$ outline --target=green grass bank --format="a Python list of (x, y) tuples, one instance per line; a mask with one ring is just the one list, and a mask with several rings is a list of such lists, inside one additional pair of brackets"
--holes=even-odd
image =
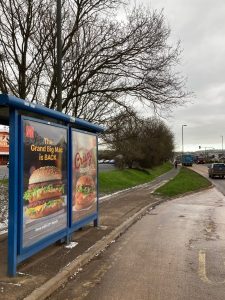
[(0, 182), (0, 184), (7, 185), (8, 185), (8, 179), (1, 179)]
[(173, 168), (172, 164), (170, 163), (164, 163), (163, 165), (156, 167), (152, 169), (141, 170), (137, 169), (132, 169), (116, 170), (105, 172), (99, 173), (99, 188), (100, 194), (107, 194), (131, 187), (151, 181), (157, 177), (165, 173)]
[(207, 187), (211, 186), (211, 182), (209, 182), (206, 178), (195, 172), (187, 168), (184, 167), (183, 166), (177, 176), (174, 177), (174, 178), (164, 185), (156, 190), (154, 194), (159, 195), (163, 197), (173, 197), (181, 195), (188, 192), (197, 191)]
[[(132, 169), (116, 170), (105, 172), (99, 173), (99, 190), (101, 194), (106, 194), (114, 192), (141, 184), (151, 181), (157, 177), (165, 173), (173, 168), (173, 165), (170, 163), (164, 163), (163, 165), (150, 169), (141, 170), (137, 169)], [(0, 184), (8, 185), (8, 179), (3, 179), (5, 180), (0, 180)]]

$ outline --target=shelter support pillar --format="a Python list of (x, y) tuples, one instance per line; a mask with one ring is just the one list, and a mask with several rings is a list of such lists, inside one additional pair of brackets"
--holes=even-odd
[(18, 154), (19, 145), (18, 147), (19, 116), (17, 110), (10, 109), (10, 118), (9, 122), (10, 128), (10, 142), (9, 171), (9, 214), (8, 218), (9, 222), (8, 227), (8, 276), (16, 276), (17, 258), (17, 243), (18, 231), (17, 233), (18, 227), (18, 197), (19, 193), (18, 178), (18, 164), (19, 160), (18, 158), (19, 152)]

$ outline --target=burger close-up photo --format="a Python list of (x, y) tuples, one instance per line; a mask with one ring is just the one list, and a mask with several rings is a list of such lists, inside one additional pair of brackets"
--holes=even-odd
[(87, 175), (80, 176), (76, 183), (76, 188), (74, 192), (73, 201), (73, 211), (77, 211), (90, 208), (96, 201), (96, 186), (95, 182), (92, 177)]
[(33, 171), (29, 179), (28, 190), (24, 193), (25, 209), (25, 216), (31, 219), (38, 219), (50, 215), (63, 209), (64, 204), (64, 197), (63, 199), (64, 191), (64, 185), (62, 181), (62, 174), (60, 170), (54, 166), (44, 166)]

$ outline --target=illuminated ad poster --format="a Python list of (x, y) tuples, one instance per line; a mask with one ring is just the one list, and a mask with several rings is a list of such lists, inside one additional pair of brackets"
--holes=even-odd
[(28, 247), (48, 236), (61, 230), (67, 227), (67, 129), (61, 127), (29, 120), (23, 120), (24, 142), (24, 179), (23, 202), (23, 247)]
[(72, 131), (73, 154), (73, 192), (72, 217), (73, 223), (83, 219), (91, 214), (96, 213), (97, 209), (97, 147), (96, 149), (97, 137), (94, 135), (88, 134), (76, 131)]

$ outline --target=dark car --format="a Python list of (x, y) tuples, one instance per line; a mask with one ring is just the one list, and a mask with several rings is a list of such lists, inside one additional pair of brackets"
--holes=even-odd
[(197, 162), (195, 163), (200, 164), (204, 164), (205, 163), (205, 159), (203, 157), (199, 157), (198, 159), (197, 157)]
[(208, 168), (208, 171), (209, 177), (213, 178), (216, 177), (224, 178), (225, 174), (225, 164), (223, 163), (215, 163), (211, 164)]

